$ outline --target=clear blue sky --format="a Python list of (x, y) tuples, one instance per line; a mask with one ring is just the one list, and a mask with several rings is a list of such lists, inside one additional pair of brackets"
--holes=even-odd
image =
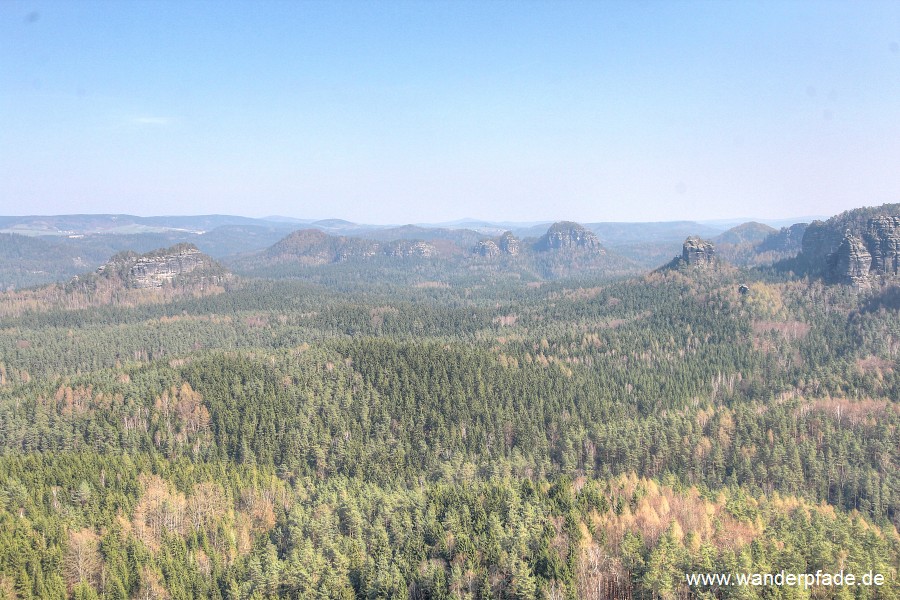
[(144, 215), (218, 213), (348, 219), (375, 223), (436, 221), (469, 217), (510, 220), (638, 221), (752, 216), (771, 218), (834, 213), (857, 206), (900, 201), (900, 2), (435, 2), (85, 2), (20, 2), (0, 1), (0, 214), (120, 212)]

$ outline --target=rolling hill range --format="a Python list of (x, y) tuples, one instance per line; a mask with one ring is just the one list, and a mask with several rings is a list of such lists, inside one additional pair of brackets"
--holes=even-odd
[[(827, 221), (775, 230), (752, 222), (713, 236), (690, 235), (678, 242), (677, 258), (651, 272), (622, 257), (590, 227), (563, 220), (521, 237), (511, 229), (403, 227), (378, 239), (290, 223), (271, 244), (254, 224), (218, 224), (211, 232), (258, 232), (257, 249), (218, 260), (186, 241), (147, 251), (119, 250), (65, 281), (0, 293), (0, 597), (31, 599), (225, 598), (586, 598), (732, 598), (746, 595), (687, 580), (684, 574), (777, 571), (874, 573), (884, 584), (850, 596), (891, 598), (900, 595), (900, 402), (899, 281), (893, 277), (895, 206), (847, 212)], [(6, 234), (19, 260), (67, 260), (50, 238)], [(725, 254), (738, 249), (749, 262), (767, 253), (793, 255), (773, 266), (739, 266)], [(169, 231), (135, 234), (91, 234), (72, 239), (143, 240), (178, 234)], [(814, 583), (797, 597), (834, 598), (834, 588)], [(785, 267), (811, 264), (805, 273)]]
[[(481, 242), (496, 239), (507, 230), (519, 239), (538, 238), (546, 233), (550, 223), (537, 225), (466, 220), (454, 223), (389, 226), (359, 224), (339, 219), (307, 220), (278, 217), (259, 219), (222, 215), (139, 217), (128, 215), (57, 215), (45, 216), (0, 217), (0, 289), (10, 289), (66, 280), (88, 269), (96, 269), (115, 253), (128, 250), (140, 253), (189, 242), (208, 255), (242, 265), (247, 264), (248, 255), (271, 247), (294, 231), (309, 229), (320, 231), (352, 245), (351, 239), (369, 240), (381, 244), (387, 254), (410, 254), (403, 241), (425, 242), (435, 247), (438, 255), (462, 259)], [(648, 269), (661, 264), (678, 251), (681, 240), (689, 234), (707, 235), (716, 231), (692, 222), (639, 224), (617, 223), (595, 223), (584, 226), (596, 234), (606, 250)], [(534, 276), (562, 270), (551, 262), (533, 267)], [(387, 249), (392, 242), (395, 250)]]
[[(402, 278), (414, 272), (419, 280), (440, 279), (442, 273), (473, 277), (505, 274), (536, 280), (596, 274), (619, 276), (655, 269), (680, 253), (684, 238), (696, 235), (715, 243), (718, 257), (740, 267), (782, 263), (782, 267), (837, 278), (842, 276), (828, 269), (824, 257), (838, 250), (848, 225), (865, 246), (874, 234), (866, 233), (870, 215), (896, 213), (889, 209), (862, 209), (822, 222), (813, 222), (805, 243), (809, 246), (798, 263), (787, 263), (801, 252), (808, 226), (804, 222), (777, 230), (759, 222), (748, 222), (724, 231), (689, 221), (650, 223), (603, 223), (573, 224), (594, 236), (598, 245), (558, 247), (540, 245), (553, 224), (519, 224), (469, 220), (433, 225), (378, 226), (354, 223), (340, 219), (304, 220), (279, 217), (260, 219), (222, 215), (139, 217), (124, 215), (71, 215), (19, 217), (0, 217), (0, 289), (12, 289), (66, 280), (85, 271), (99, 268), (111, 255), (122, 251), (147, 252), (185, 242), (243, 273), (264, 276), (308, 276), (310, 268), (319, 268), (326, 278), (352, 272), (356, 264), (376, 265)], [(503, 236), (512, 236), (519, 251), (511, 254), (504, 250)], [(852, 246), (851, 240), (845, 255), (859, 255), (860, 245)], [(820, 259), (808, 258), (818, 252)]]
[(536, 279), (549, 279), (579, 275), (614, 277), (639, 272), (639, 267), (632, 261), (607, 250), (596, 235), (585, 227), (574, 222), (560, 222), (550, 226), (540, 237), (521, 240), (510, 231), (492, 238), (467, 229), (455, 230), (411, 227), (381, 230), (365, 238), (330, 235), (316, 229), (307, 229), (294, 232), (269, 248), (226, 261), (236, 272), (251, 276), (288, 277), (309, 274), (311, 268), (341, 267), (344, 271), (353, 267), (368, 269), (386, 278), (389, 273), (418, 273), (430, 279), (440, 279), (489, 275), (504, 277), (514, 276)]

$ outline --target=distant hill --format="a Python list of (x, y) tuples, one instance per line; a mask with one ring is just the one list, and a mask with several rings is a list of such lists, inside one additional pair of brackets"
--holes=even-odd
[(379, 256), (397, 258), (420, 257), (432, 257), (438, 254), (438, 249), (430, 243), (420, 240), (395, 239), (385, 242), (353, 237), (330, 235), (314, 228), (295, 232), (280, 241), (264, 252), (263, 255), (276, 261), (297, 260), (309, 265), (318, 265), (367, 259)]
[[(265, 222), (261, 224), (235, 224), (218, 226), (202, 234), (187, 230), (162, 228), (124, 234), (120, 230), (104, 229), (102, 233), (81, 233), (41, 235), (25, 235), (14, 233), (0, 233), (0, 289), (13, 289), (64, 281), (80, 273), (100, 266), (112, 255), (125, 250), (141, 253), (181, 243), (189, 243), (213, 257), (219, 258), (269, 247), (289, 232), (290, 228)], [(91, 228), (90, 218), (77, 221), (87, 229)]]
[(692, 221), (672, 221), (670, 222), (620, 223), (589, 223), (584, 226), (596, 234), (605, 248), (649, 270), (654, 269), (668, 262), (673, 256), (681, 251), (682, 243), (686, 237), (694, 235), (709, 239), (721, 233), (722, 229), (713, 227)]
[(224, 225), (248, 225), (257, 223), (262, 220), (245, 217), (226, 215), (166, 216), (143, 217), (122, 214), (76, 214), (70, 215), (36, 216), (0, 216), (0, 232), (30, 235), (70, 235), (100, 233), (136, 233), (159, 232), (173, 229), (194, 232), (205, 232)]
[(310, 269), (341, 265), (346, 269), (364, 269), (368, 276), (380, 269), (393, 272), (397, 269), (417, 269), (435, 276), (475, 276), (479, 273), (503, 276), (514, 274), (539, 279), (575, 276), (589, 274), (618, 275), (638, 272), (638, 267), (631, 261), (605, 249), (595, 234), (580, 224), (569, 222), (560, 222), (550, 226), (539, 239), (522, 240), (510, 232), (494, 237), (488, 237), (469, 230), (429, 229), (409, 226), (377, 231), (377, 239), (334, 235), (315, 229), (306, 229), (293, 232), (267, 249), (235, 257), (229, 263), (237, 271), (250, 275), (281, 276), (295, 276)]
[(311, 225), (315, 227), (332, 228), (340, 228), (353, 227), (357, 226), (357, 224), (341, 219), (326, 219), (312, 222)]
[(797, 254), (801, 250), (803, 236), (809, 224), (807, 223), (797, 223), (787, 227), (782, 227), (779, 231), (771, 233), (758, 245), (756, 249), (758, 253), (773, 252), (787, 253), (793, 256)]
[(94, 266), (95, 257), (91, 256), (83, 257), (72, 247), (38, 238), (34, 238), (16, 234), (2, 233), (0, 237), (0, 289), (8, 289), (34, 286), (65, 279)]
[(669, 222), (619, 223), (614, 222), (606, 223), (589, 223), (584, 226), (594, 232), (605, 245), (612, 247), (624, 244), (637, 243), (666, 242), (676, 242), (680, 245), (685, 238), (692, 235), (710, 238), (720, 234), (723, 230), (691, 221), (673, 221)]
[(732, 228), (711, 239), (718, 245), (726, 244), (735, 246), (740, 245), (756, 245), (778, 230), (774, 228), (764, 224), (756, 222), (747, 222)]
[(716, 246), (718, 256), (729, 263), (740, 266), (755, 266), (772, 264), (778, 261), (794, 257), (800, 251), (800, 241), (807, 225), (806, 223), (798, 223), (778, 230), (766, 224), (755, 222), (747, 222), (734, 227), (710, 239)]
[(383, 241), (410, 240), (417, 240), (431, 242), (438, 240), (446, 240), (462, 248), (469, 248), (485, 237), (485, 235), (470, 229), (460, 228), (456, 229), (437, 227), (439, 228), (431, 228), (414, 225), (405, 225), (397, 227), (382, 228), (359, 232), (354, 234), (369, 239)]
[(282, 238), (288, 230), (282, 227), (252, 224), (244, 225), (235, 224), (219, 226), (201, 235), (191, 236), (184, 240), (194, 244), (203, 252), (215, 258), (220, 258), (241, 253), (267, 248)]
[[(437, 225), (378, 226), (354, 223), (343, 219), (306, 220), (281, 217), (262, 219), (224, 215), (166, 216), (109, 215), (0, 216), (0, 231), (12, 232), (0, 236), (0, 289), (18, 288), (65, 280), (81, 272), (101, 266), (108, 256), (124, 250), (142, 252), (188, 242), (207, 255), (245, 270), (293, 266), (355, 265), (357, 260), (384, 261), (385, 268), (402, 268), (398, 259), (439, 261), (427, 269), (435, 275), (448, 269), (491, 272), (492, 276), (502, 275), (504, 269), (530, 277), (549, 278), (590, 273), (629, 273), (657, 268), (679, 252), (686, 236), (698, 236), (715, 242), (720, 258), (738, 265), (760, 265), (790, 258), (799, 252), (805, 225), (799, 224), (777, 231), (762, 223), (743, 223), (725, 232), (708, 225), (690, 221), (638, 223), (579, 223), (574, 230), (566, 220), (556, 224), (510, 223), (468, 219)], [(587, 246), (556, 248), (548, 235), (553, 228), (567, 228), (589, 242)], [(326, 237), (303, 234), (292, 241), (301, 245), (292, 252), (277, 250), (266, 253), (297, 228), (322, 232)], [(521, 252), (514, 257), (501, 251), (499, 243), (504, 231), (516, 239)], [(593, 256), (589, 250), (595, 247), (602, 251)], [(541, 255), (545, 249), (560, 252)]]

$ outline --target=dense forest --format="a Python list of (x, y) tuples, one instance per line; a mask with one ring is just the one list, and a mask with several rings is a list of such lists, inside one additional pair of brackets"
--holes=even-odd
[[(142, 301), (115, 302), (95, 301), (83, 290), (6, 294), (0, 308), (0, 598), (342, 598), (478, 599), (735, 598), (900, 598), (900, 400), (898, 289), (887, 285), (862, 290), (768, 269), (674, 268), (623, 281), (598, 276), (542, 282), (480, 271), (444, 277), (433, 264), (387, 273), (346, 265), (292, 273), (292, 280), (241, 279), (194, 295), (169, 284)], [(881, 574), (881, 586), (743, 586), (687, 583), (690, 573), (815, 573)]]

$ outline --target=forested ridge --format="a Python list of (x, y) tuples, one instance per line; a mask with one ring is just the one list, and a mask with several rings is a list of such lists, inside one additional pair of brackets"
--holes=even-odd
[[(429, 269), (391, 280), (341, 265), (310, 280), (248, 281), (199, 297), (161, 293), (157, 301), (80, 308), (21, 303), (0, 317), (0, 598), (753, 598), (900, 598), (900, 381), (897, 370), (900, 336), (895, 288), (860, 291), (762, 270), (665, 270), (627, 281), (576, 279), (547, 282), (459, 275), (445, 281)], [(685, 572), (813, 572), (883, 573), (881, 587), (789, 587), (687, 586)]]

